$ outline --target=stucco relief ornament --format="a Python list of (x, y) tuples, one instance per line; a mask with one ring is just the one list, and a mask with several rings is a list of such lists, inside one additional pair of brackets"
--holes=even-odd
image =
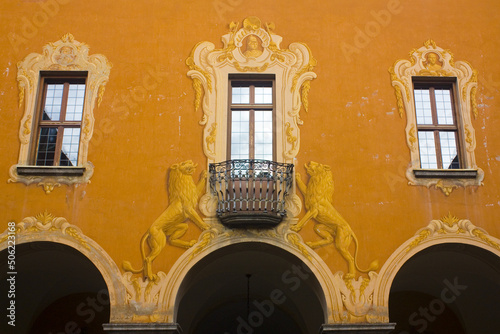
[[(195, 110), (202, 109), (203, 115), (199, 123), (203, 126), (203, 148), (208, 164), (228, 160), (226, 155), (228, 126), (227, 113), (228, 91), (228, 77), (242, 73), (274, 75), (276, 87), (276, 117), (279, 121), (276, 125), (276, 158), (278, 162), (292, 163), (300, 149), (300, 110), (308, 111), (310, 83), (317, 76), (313, 71), (317, 63), (308, 46), (303, 43), (291, 43), (288, 49), (282, 49), (280, 45), (283, 38), (275, 33), (275, 25), (271, 23), (263, 23), (258, 17), (250, 16), (241, 22), (230, 22), (228, 33), (222, 36), (223, 47), (218, 50), (212, 42), (200, 42), (195, 46), (186, 60), (186, 64), (189, 68), (187, 75), (192, 78), (195, 93), (194, 102)], [(289, 195), (286, 203), (288, 215), (293, 218), (300, 212), (301, 206), (299, 197), (294, 192)], [(208, 217), (215, 217), (214, 198), (208, 193), (201, 199), (200, 210)]]
[[(125, 271), (135, 274), (142, 274), (144, 279), (151, 281), (158, 281), (158, 275), (153, 273), (152, 263), (165, 247), (168, 243), (173, 246), (187, 249), (196, 244), (199, 240), (192, 240), (188, 241), (181, 239), (187, 231), (190, 226), (185, 221), (189, 219), (203, 231), (209, 230), (210, 226), (200, 217), (196, 210), (197, 203), (201, 195), (205, 192), (207, 175), (206, 171), (202, 171), (199, 182), (196, 185), (193, 180), (192, 175), (197, 166), (190, 160), (188, 160), (171, 166), (168, 181), (169, 205), (161, 215), (153, 222), (151, 226), (141, 239), (140, 244), (140, 249), (142, 260), (142, 267), (138, 269), (134, 269), (129, 261), (124, 261), (122, 266)], [(146, 245), (150, 249), (146, 254)], [(209, 237), (214, 237), (215, 235), (208, 234)], [(202, 242), (208, 242), (204, 238)]]
[[(304, 196), (306, 211), (305, 216), (296, 224), (289, 227), (291, 231), (299, 232), (309, 220), (315, 220), (314, 230), (320, 239), (316, 241), (306, 241), (305, 245), (295, 234), (289, 234), (289, 241), (304, 253), (320, 247), (328, 246), (333, 244), (348, 265), (348, 270), (346, 274), (340, 271), (334, 274), (332, 280), (335, 287), (337, 305), (335, 309), (342, 310), (338, 315), (340, 322), (367, 322), (380, 320), (373, 307), (373, 296), (374, 288), (377, 278), (378, 260), (373, 261), (367, 269), (361, 269), (357, 264), (358, 240), (349, 224), (334, 207), (332, 201), (334, 185), (330, 166), (311, 161), (304, 166), (310, 178), (308, 184), (303, 183), (300, 174), (296, 173), (296, 184)], [(349, 248), (353, 241), (355, 245), (354, 255), (350, 253)], [(356, 272), (367, 273), (368, 278), (360, 276), (356, 278)]]
[(439, 56), (438, 54), (434, 52), (429, 52), (425, 57), (426, 60), (424, 62), (425, 69), (420, 70), (418, 74), (422, 76), (450, 76), (453, 74), (452, 73), (444, 69), (443, 68), (443, 63), (439, 60)]
[(477, 87), (477, 71), (466, 61), (455, 61), (453, 55), (450, 51), (437, 46), (433, 40), (427, 40), (421, 48), (410, 51), (410, 60), (397, 60), (389, 71), (398, 102), (398, 110), (401, 117), (410, 108), (413, 101), (413, 95), (411, 91), (413, 76), (437, 76), (456, 77), (463, 103), (467, 104), (467, 110), (477, 116), (477, 108), (474, 103), (475, 97), (475, 87)]
[[(471, 118), (476, 118), (478, 114), (476, 101), (477, 81), (477, 71), (466, 61), (455, 61), (452, 52), (440, 47), (431, 39), (426, 41), (422, 47), (410, 51), (410, 60), (397, 60), (389, 70), (392, 86), (394, 87), (398, 111), (401, 119), (405, 113), (407, 122), (405, 130), (407, 141), (411, 156), (411, 163), (405, 173), (410, 185), (421, 185), (442, 190), (445, 195), (449, 196), (453, 190), (459, 187), (476, 186), (482, 185), (484, 173), (476, 164), (474, 152), (476, 145), (475, 134)], [(414, 170), (420, 169), (420, 161), (416, 125), (416, 115), (413, 88), (413, 77), (449, 77), (456, 78), (456, 92), (459, 98), (457, 106), (457, 115), (465, 133), (465, 144), (464, 157), (466, 169), (477, 171), (477, 176), (473, 178), (427, 177), (415, 177)]]
[(438, 220), (432, 220), (427, 227), (420, 229), (408, 245), (406, 249), (407, 253), (425, 241), (432, 240), (437, 240), (458, 235), (462, 237), (478, 240), (490, 246), (499, 251), (500, 251), (500, 244), (498, 243), (498, 239), (492, 237), (483, 229), (476, 226), (468, 220), (464, 219), (460, 219), (454, 216), (450, 212), (448, 215)]
[[(37, 233), (43, 233), (45, 232), (53, 234), (61, 234), (62, 236), (72, 238), (76, 241), (83, 247), (89, 250), (91, 250), (79, 227), (71, 224), (63, 217), (56, 217), (46, 210), (45, 211), (34, 216), (25, 218), (15, 226), (15, 233), (18, 237), (21, 235), (33, 235)], [(6, 240), (8, 236), (8, 231), (4, 231), (0, 236), (0, 244)]]
[(78, 68), (78, 64), (75, 64), (75, 59), (76, 61), (77, 56), (74, 51), (73, 47), (69, 46), (62, 46), (54, 56), (55, 62), (57, 62), (57, 65), (55, 64), (51, 66), (51, 69), (55, 70), (59, 70), (66, 67)]
[[(17, 77), (19, 92), (19, 107), (21, 108), (24, 102), (24, 113), (20, 123), (19, 137), (20, 143), (20, 150), (18, 163), (10, 168), (9, 173), (10, 177), (8, 182), (21, 182), (27, 185), (34, 183), (42, 187), (47, 194), (63, 184), (81, 184), (88, 183), (93, 173), (94, 166), (87, 160), (89, 143), (93, 133), (94, 123), (94, 107), (100, 105), (109, 76), (112, 65), (104, 55), (97, 54), (89, 55), (89, 46), (74, 39), (73, 34), (67, 33), (60, 40), (46, 44), (41, 54), (32, 52), (17, 64), (18, 71)], [(77, 165), (85, 170), (82, 176), (62, 176), (18, 175), (17, 166), (30, 166), (30, 140), (32, 136), (33, 120), (35, 119), (37, 94), (41, 71), (87, 71), (86, 89), (83, 113), (82, 132)]]
[[(316, 63), (309, 48), (303, 43), (291, 43), (288, 49), (280, 49), (282, 37), (274, 33), (274, 23), (263, 24), (258, 17), (247, 17), (242, 24), (233, 21), (229, 26), (229, 33), (221, 37), (225, 47), (217, 50), (212, 42), (201, 42), (196, 45), (185, 62), (189, 68), (187, 75), (193, 79), (193, 87), (195, 91), (195, 109), (202, 108), (203, 114), (200, 124), (204, 126), (203, 142), (207, 144), (207, 138), (216, 138), (215, 149), (204, 144), (204, 152), (211, 163), (225, 160), (225, 143), (227, 128), (227, 117), (226, 113), (228, 78), (229, 74), (240, 73), (252, 73), (275, 74), (276, 86), (284, 88), (276, 93), (285, 96), (277, 96), (277, 110), (280, 115), (282, 122), (277, 130), (279, 137), (278, 156), (284, 157), (285, 162), (291, 162), (300, 148), (300, 132), (296, 125), (302, 124), (299, 114), (302, 107), (307, 108), (308, 104), (309, 82), (317, 76), (313, 71)], [(287, 141), (285, 123), (295, 131), (293, 135), (298, 140), (291, 142)], [(212, 124), (217, 123), (217, 130), (214, 134)]]
[[(299, 232), (309, 220), (313, 219), (317, 222), (314, 226), (314, 230), (321, 239), (316, 241), (309, 241), (305, 243), (313, 249), (333, 244), (347, 263), (348, 265), (348, 272), (345, 277), (347, 280), (355, 277), (356, 270), (365, 273), (378, 269), (378, 261), (373, 261), (370, 265), (368, 269), (361, 269), (358, 265), (356, 260), (358, 248), (358, 240), (348, 223), (333, 206), (332, 199), (334, 189), (334, 185), (330, 166), (329, 166), (312, 161), (304, 165), (310, 179), (307, 185), (303, 182), (299, 173), (296, 173), (296, 178), (297, 186), (303, 194), (305, 199), (306, 213), (301, 220), (290, 228), (292, 231)], [(349, 246), (353, 240), (355, 244), (355, 251), (353, 256), (349, 251)]]
[(257, 37), (251, 35), (247, 37), (247, 47), (245, 52), (244, 53), (245, 57), (250, 58), (258, 58), (261, 54), (262, 56), (262, 50), (259, 49), (260, 44)]

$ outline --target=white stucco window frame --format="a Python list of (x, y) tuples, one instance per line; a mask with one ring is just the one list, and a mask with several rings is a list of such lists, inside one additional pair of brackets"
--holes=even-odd
[[(27, 56), (17, 64), (18, 69), (17, 78), (19, 90), (19, 109), (24, 104), (24, 113), (20, 123), (19, 135), (20, 147), (18, 162), (10, 167), (9, 173), (10, 177), (8, 182), (18, 182), (29, 185), (34, 183), (42, 187), (47, 194), (62, 184), (70, 185), (88, 183), (93, 173), (94, 167), (88, 159), (88, 146), (93, 133), (94, 123), (94, 108), (101, 103), (112, 65), (104, 55), (96, 54), (88, 56), (89, 46), (74, 39), (73, 35), (68, 33), (59, 40), (44, 46), (42, 54), (32, 53)], [(37, 101), (42, 89), (40, 85), (42, 72), (52, 72), (69, 73), (75, 71), (87, 73), (86, 88), (79, 146), (78, 166), (69, 167), (35, 166), (30, 159), (30, 154), (32, 147), (37, 142), (34, 120), (38, 111)]]
[[(308, 95), (311, 80), (315, 79), (317, 75), (313, 72), (316, 62), (308, 46), (303, 43), (291, 43), (288, 49), (281, 49), (282, 37), (274, 33), (274, 24), (270, 23), (262, 24), (258, 17), (247, 17), (240, 28), (240, 23), (231, 22), (230, 32), (222, 37), (223, 49), (216, 49), (212, 42), (200, 42), (195, 46), (185, 63), (189, 66), (188, 76), (192, 78), (195, 91), (195, 110), (202, 109), (203, 116), (200, 122), (203, 127), (203, 151), (207, 158), (207, 164), (219, 162), (227, 160), (228, 94), (230, 75), (245, 74), (273, 74), (275, 79), (275, 101), (276, 161), (283, 163), (293, 163), (300, 148), (300, 132), (299, 127), (302, 123), (300, 112), (302, 108), (308, 111)], [(298, 196), (294, 193), (289, 196), (287, 212), (294, 216), (299, 214), (301, 206)], [(211, 217), (216, 214), (209, 202), (215, 200), (208, 195), (202, 198), (201, 210), (207, 216)], [(246, 51), (246, 41), (249, 36), (256, 36), (260, 51), (250, 55)]]
[[(472, 116), (477, 117), (476, 93), (477, 87), (477, 71), (466, 61), (455, 61), (452, 53), (440, 47), (432, 40), (427, 40), (423, 46), (410, 52), (410, 60), (398, 60), (389, 70), (397, 101), (398, 112), (402, 118), (405, 113), (407, 122), (405, 130), (407, 143), (410, 150), (411, 161), (405, 173), (410, 185), (440, 188), (447, 197), (457, 187), (479, 186), (483, 184), (484, 173), (482, 169), (477, 166), (474, 152), (476, 147), (475, 131), (472, 122)], [(461, 126), (460, 135), (462, 139), (464, 169), (421, 169), (417, 130), (416, 115), (413, 88), (413, 83), (415, 77), (447, 77), (456, 79), (456, 90), (458, 104), (456, 105), (457, 119)], [(428, 60), (430, 53), (438, 56), (437, 65), (431, 66)]]

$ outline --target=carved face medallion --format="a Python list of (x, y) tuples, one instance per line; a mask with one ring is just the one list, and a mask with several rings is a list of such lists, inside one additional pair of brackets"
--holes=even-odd
[(429, 53), (426, 57), (426, 68), (430, 70), (434, 70), (441, 69), (442, 66), (438, 59), (439, 59), (439, 56), (435, 53)]
[(66, 66), (73, 63), (75, 61), (76, 57), (76, 56), (73, 51), (73, 48), (72, 48), (68, 46), (62, 46), (59, 51), (59, 55), (55, 56), (56, 61), (61, 65)]
[(260, 45), (259, 40), (255, 35), (251, 35), (247, 37), (246, 42), (246, 49), (244, 53), (245, 57), (250, 57), (255, 58), (259, 57), (262, 53), (260, 49)]

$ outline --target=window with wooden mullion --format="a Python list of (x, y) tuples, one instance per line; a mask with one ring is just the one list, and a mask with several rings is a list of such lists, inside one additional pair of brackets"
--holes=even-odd
[(444, 86), (438, 85), (426, 85), (420, 84), (415, 86), (414, 90), (420, 158), (421, 168), (428, 169), (456, 169), (461, 168), (458, 124), (455, 109), (453, 93), (453, 88), (449, 85)]
[(42, 98), (40, 102), (41, 107), (38, 117), (38, 141), (33, 155), (34, 164), (38, 166), (76, 166), (78, 162), (78, 156), (82, 117), (85, 92), (85, 78), (73, 78), (71, 79), (46, 79), (43, 85), (43, 91)]
[(274, 160), (274, 111), (273, 85), (272, 81), (231, 81), (231, 87), (229, 101), (229, 127), (228, 156), (230, 160), (239, 159), (253, 159)]

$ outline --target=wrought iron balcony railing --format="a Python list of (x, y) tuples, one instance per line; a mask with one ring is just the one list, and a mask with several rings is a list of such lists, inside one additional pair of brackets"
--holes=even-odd
[(209, 164), (209, 179), (211, 191), (218, 198), (217, 213), (223, 224), (232, 227), (269, 227), (279, 224), (286, 214), (285, 207), (285, 200), (292, 184), (293, 164), (278, 163), (273, 161), (245, 159), (246, 160), (231, 160), (219, 163)]

